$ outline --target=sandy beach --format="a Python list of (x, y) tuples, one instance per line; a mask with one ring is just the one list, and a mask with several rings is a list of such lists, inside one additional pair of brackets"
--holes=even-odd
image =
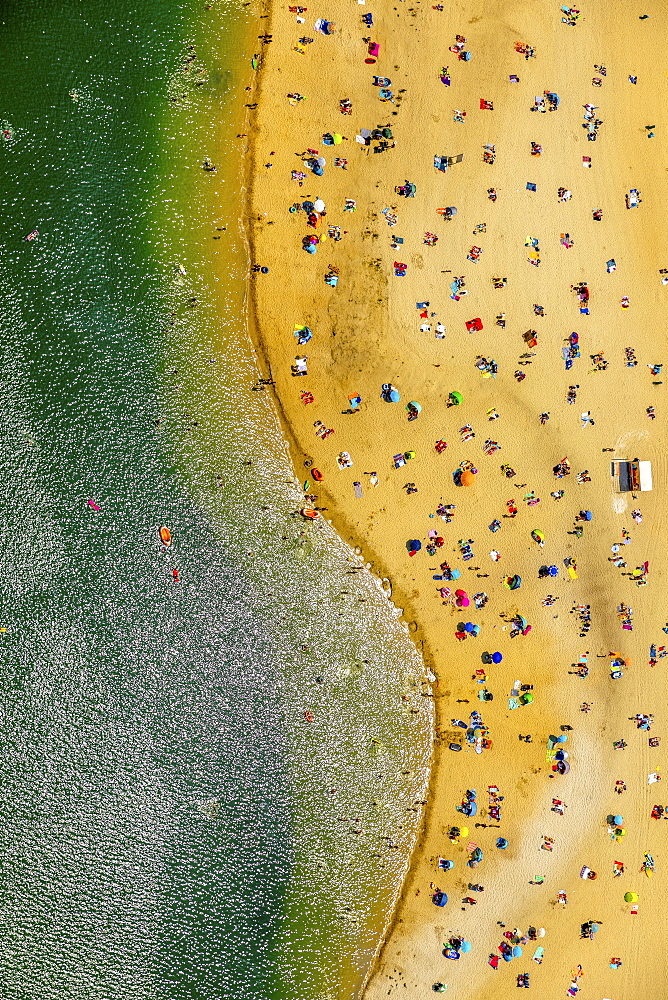
[[(292, 448), (296, 474), (306, 482), (304, 506), (329, 520), (391, 586), (425, 660), (424, 711), (433, 697), (438, 712), (432, 779), (421, 834), (397, 909), (366, 986), (367, 998), (426, 996), (439, 983), (461, 1000), (512, 997), (525, 976), (536, 997), (577, 996), (594, 1000), (658, 1000), (665, 996), (667, 919), (661, 904), (666, 837), (662, 817), (667, 687), (661, 646), (668, 645), (662, 512), (666, 475), (665, 334), (665, 195), (668, 14), (655, 0), (641, 6), (590, 3), (568, 13), (556, 2), (383, 5), (335, 0), (306, 7), (272, 4), (259, 21), (257, 84), (249, 97), (249, 207), (251, 332)], [(651, 461), (652, 491), (622, 492), (610, 464)]]

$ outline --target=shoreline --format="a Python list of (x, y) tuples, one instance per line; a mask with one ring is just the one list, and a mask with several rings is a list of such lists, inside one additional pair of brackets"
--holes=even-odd
[[(424, 684), (428, 685), (428, 697), (433, 701), (434, 707), (431, 723), (431, 750), (427, 786), (423, 791), (429, 802), (440, 761), (436, 749), (435, 730), (439, 723), (438, 701), (441, 695), (434, 693), (434, 684), (428, 678), (434, 675), (436, 662), (425, 633), (406, 593), (395, 585), (389, 565), (384, 563), (379, 553), (369, 548), (367, 540), (349, 523), (338, 509), (328, 510), (327, 521), (342, 541), (364, 561), (365, 569), (371, 574), (393, 608), (402, 611), (398, 618), (405, 623), (406, 631), (423, 664)], [(257, 243), (255, 229), (259, 219), (255, 197), (258, 134), (256, 128), (262, 92), (264, 54), (253, 80), (250, 102), (258, 104), (258, 109), (247, 110), (246, 124), (249, 129), (248, 143), (243, 158), (242, 190), (241, 203), (243, 212), (241, 229), (248, 256), (249, 270), (246, 282), (246, 328), (250, 343), (258, 361), (258, 367), (266, 371), (269, 378), (273, 378), (269, 343), (263, 332), (259, 316), (258, 298), (250, 267), (256, 260), (255, 250)], [(402, 877), (397, 883), (392, 906), (356, 996), (362, 997), (375, 973), (385, 945), (398, 921), (403, 891), (412, 874), (414, 859), (426, 835), (430, 805), (423, 810), (415, 830), (413, 840)], [(300, 467), (311, 458), (301, 447), (298, 434), (278, 393), (272, 391), (272, 402), (288, 447), (296, 478), (300, 479)], [(275, 0), (262, 0), (259, 11), (266, 16), (266, 32), (272, 34)], [(335, 504), (333, 495), (324, 489), (324, 499), (329, 504)], [(390, 581), (391, 593), (387, 593), (384, 583)], [(256, 21), (260, 28), (260, 12)]]
[[(627, 40), (645, 29), (631, 20), (610, 25), (597, 5), (570, 33), (549, 4), (535, 9), (529, 37), (513, 25), (517, 4), (468, 5), (466, 12), (409, 11), (380, 17), (372, 30), (359, 27), (358, 12), (335, 0), (329, 8), (339, 30), (302, 48), (293, 44), (299, 31), (314, 33), (311, 13), (297, 30), (287, 14), (272, 7), (270, 59), (263, 65), (253, 125), (248, 231), (250, 253), (271, 272), (249, 282), (249, 335), (276, 384), (274, 396), (297, 476), (305, 458), (323, 470), (328, 519), (344, 542), (358, 548), (373, 573), (389, 580), (424, 665), (438, 680), (432, 690), (436, 723), (426, 801), (397, 898), (360, 992), (371, 1000), (392, 994), (403, 978), (409, 997), (421, 995), (439, 975), (476, 1000), (498, 995), (484, 953), (498, 948), (498, 921), (542, 927), (562, 939), (577, 914), (583, 921), (617, 889), (608, 869), (584, 901), (577, 875), (589, 836), (597, 867), (610, 863), (603, 818), (616, 804), (610, 793), (618, 763), (604, 753), (631, 711), (658, 700), (643, 666), (628, 683), (612, 687), (599, 659), (619, 647), (640, 666), (658, 626), (649, 590), (634, 590), (610, 567), (609, 547), (628, 526), (629, 502), (611, 492), (607, 450), (624, 459), (631, 442), (664, 473), (661, 449), (666, 420), (649, 425), (643, 409), (651, 398), (641, 370), (656, 355), (653, 318), (661, 308), (655, 270), (663, 265), (639, 220), (618, 205), (631, 162), (634, 182), (658, 204), (660, 188), (647, 164), (637, 164), (637, 138), (627, 127), (628, 116), (665, 119), (653, 105), (654, 83), (634, 91), (620, 69), (601, 91), (591, 91), (594, 59), (633, 64)], [(458, 908), (453, 896), (467, 891), (464, 842), (449, 846), (445, 831), (459, 819), (454, 804), (466, 785), (503, 787), (503, 834), (512, 844), (507, 854), (495, 851), (494, 832), (473, 834), (485, 851), (486, 895)], [(457, 535), (476, 537), (475, 567), (461, 564), (463, 589), (489, 591), (487, 608), (466, 612), (483, 627), (483, 640), (462, 643), (453, 634), (462, 611), (442, 607), (428, 578), (442, 558), (460, 569)], [(350, 226), (341, 243), (321, 244), (312, 258), (302, 253), (298, 238), (309, 231), (300, 215), (285, 217), (294, 197), (327, 201), (327, 225)], [(475, 708), (490, 719), (491, 753), (464, 757), (446, 752), (458, 732), (447, 719)], [(348, 132), (337, 152), (351, 158), (341, 173), (332, 164), (330, 146), (324, 180), (305, 175), (298, 190), (288, 177), (308, 150), (338, 127)], [(605, 951), (640, 946), (621, 906), (609, 919), (618, 936), (587, 948), (597, 965), (594, 988), (609, 992)], [(412, 76), (434, 31), (451, 41), (465, 29), (476, 57), (469, 69), (445, 52), (430, 60), (430, 77)], [(523, 487), (507, 481), (479, 446), (458, 441), (457, 425), (469, 420), (479, 435), (498, 433), (505, 450), (499, 461), (519, 466)], [(654, 588), (666, 572), (665, 554), (656, 552), (658, 496), (640, 495), (645, 521), (630, 559), (652, 550)], [(602, 377), (582, 359), (572, 374), (562, 368), (561, 346), (571, 329), (581, 330), (584, 354), (598, 350), (614, 358), (614, 372)], [(571, 775), (554, 784), (547, 738), (561, 726), (574, 728)], [(444, 969), (435, 945), (455, 922), (471, 941), (476, 956)], [(292, 380), (290, 330), (297, 322), (312, 327), (307, 380)], [(398, 143), (379, 157), (354, 144), (353, 132), (389, 121)], [(576, 472), (591, 466), (594, 485), (566, 480), (567, 500), (554, 502), (551, 466), (568, 454)], [(403, 400), (420, 400), (425, 413), (407, 429), (403, 409), (375, 401), (380, 383), (400, 385)], [(497, 702), (480, 705), (475, 684), (482, 650), (502, 650), (504, 664), (486, 671)], [(537, 573), (540, 558), (560, 566), (576, 558), (579, 578), (569, 582), (564, 568), (551, 586), (561, 603), (554, 609), (543, 602), (548, 586)], [(579, 131), (583, 100), (605, 105), (602, 140), (590, 147)], [(632, 819), (626, 852), (650, 842), (638, 795), (623, 806)], [(462, 491), (449, 483), (452, 468), (474, 455), (484, 486)], [(440, 554), (406, 559), (406, 539), (422, 539), (435, 527), (446, 540)], [(518, 675), (538, 692), (534, 705), (511, 715), (504, 705)], [(296, 395), (303, 386), (314, 395), (313, 416), (335, 432), (334, 443), (310, 441), (314, 424)], [(557, 115), (529, 115), (530, 101), (548, 85), (560, 92), (562, 105)], [(568, 382), (582, 381), (582, 406), (596, 414), (596, 430), (564, 404)], [(595, 319), (584, 319), (568, 286), (588, 277)], [(569, 605), (590, 602), (597, 619), (591, 636), (565, 614)], [(495, 354), (502, 376), (484, 383), (474, 365), (476, 350)], [(526, 233), (549, 241), (540, 273), (527, 265)], [(394, 101), (380, 106), (368, 80), (373, 72), (393, 77)], [(453, 305), (443, 274), (466, 273), (471, 298)], [(565, 676), (587, 647), (597, 671), (585, 684)], [(613, 608), (626, 600), (636, 611), (635, 633), (620, 635)], [(463, 151), (466, 158), (443, 177), (433, 171), (432, 156)], [(581, 507), (593, 508), (594, 522), (580, 543), (570, 523)], [(430, 520), (440, 499), (457, 503), (454, 528)], [(381, 56), (373, 70), (363, 65), (363, 31), (380, 42)], [(531, 201), (506, 150), (509, 145), (542, 196)], [(517, 613), (527, 617), (534, 630), (511, 643), (507, 621)], [(562, 974), (582, 960), (576, 937), (563, 943)], [(563, 917), (554, 900), (556, 877), (577, 902)], [(387, 206), (397, 213), (402, 245), (388, 248)], [(568, 801), (567, 820), (555, 819), (549, 801), (553, 785)], [(629, 373), (616, 355), (631, 343), (641, 358), (639, 370)], [(418, 460), (399, 472), (390, 471), (390, 455), (414, 450)], [(453, 897), (446, 912), (434, 909), (428, 896), (436, 884)], [(425, 499), (406, 500), (396, 487), (412, 475)], [(597, 258), (623, 260), (626, 271), (607, 280)], [(498, 144), (500, 164), (480, 163), (481, 141)], [(519, 502), (526, 487), (542, 493), (541, 507), (525, 511)], [(396, 189), (407, 177), (418, 183), (415, 202), (403, 202)], [(436, 205), (459, 205), (460, 218), (449, 224), (435, 216)], [(444, 92), (436, 64), (448, 58), (455, 87)], [(528, 356), (520, 333), (536, 325), (540, 347)], [(435, 861), (444, 852), (456, 859), (456, 878), (441, 873)], [(333, 454), (342, 447), (354, 457), (355, 470), (337, 469)], [(521, 575), (523, 589), (516, 596), (499, 585), (507, 573)], [(321, 284), (331, 260), (341, 277), (338, 292)], [(530, 971), (546, 989), (554, 976), (554, 962)], [(635, 310), (630, 329), (618, 301), (630, 289)], [(538, 47), (538, 58), (524, 59), (513, 47), (516, 38)], [(461, 411), (445, 409), (446, 394), (456, 388), (465, 396)], [(526, 887), (543, 865), (550, 876), (546, 891)], [(629, 757), (637, 788), (644, 761), (639, 745)], [(478, 550), (496, 543), (504, 553), (500, 568)], [(303, 90), (308, 103), (287, 109), (286, 90)], [(358, 416), (341, 407), (352, 391), (364, 399)], [(339, 118), (338, 100), (353, 96), (354, 119)], [(511, 368), (536, 355), (535, 366), (513, 382)], [(573, 204), (562, 207), (554, 194), (560, 185), (574, 190)], [(462, 323), (482, 315), (483, 334), (472, 338)], [(539, 846), (546, 830), (555, 835), (563, 855)], [(581, 170), (583, 153), (603, 163), (603, 173)], [(448, 323), (446, 339), (433, 341), (434, 315)], [(489, 204), (485, 184), (497, 183), (503, 208)], [(472, 121), (450, 123), (454, 104), (469, 110)], [(545, 557), (528, 535), (539, 528), (547, 534)], [(474, 239), (484, 245), (483, 265), (466, 254)], [(434, 228), (442, 243), (425, 251), (423, 231)], [(559, 228), (574, 231), (576, 250), (559, 243)], [(418, 320), (414, 305), (424, 299), (437, 311)], [(435, 458), (433, 440), (447, 435), (450, 450)], [(484, 564), (491, 581), (478, 583), (468, 571)], [(552, 421), (541, 431), (536, 415), (552, 406)], [(358, 216), (341, 214), (344, 198), (354, 198)], [(521, 517), (504, 513), (511, 496), (517, 496)], [(480, 60), (480, 53), (493, 50), (503, 40), (500, 59)], [(582, 698), (593, 698), (594, 714), (579, 715)], [(494, 540), (486, 532), (493, 517), (503, 526)], [(518, 742), (515, 726), (532, 733), (532, 743)], [(605, 221), (601, 227), (589, 210), (601, 203)], [(382, 468), (378, 490), (364, 477)], [(497, 407), (502, 420), (487, 423)]]
[[(376, 551), (370, 549), (364, 537), (335, 509), (327, 511), (326, 519), (338, 536), (364, 563), (366, 571), (372, 576), (392, 607), (403, 612), (397, 617), (404, 622), (407, 633), (422, 662), (424, 678), (435, 706), (431, 724), (431, 750), (428, 781), (423, 793), (430, 798), (437, 762), (435, 751), (434, 728), (438, 723), (437, 698), (428, 677), (432, 674), (435, 662), (421, 627), (410, 629), (417, 621), (407, 595), (395, 586), (388, 567)], [(256, 174), (257, 118), (259, 109), (249, 109), (245, 123), (249, 129), (248, 145), (243, 160), (244, 164), (241, 202), (244, 209), (242, 231), (250, 266), (256, 259), (255, 250), (256, 244), (255, 231), (259, 218), (254, 198), (254, 182)], [(425, 835), (426, 818), (428, 810), (424, 810), (415, 831), (403, 875), (396, 885), (392, 906), (356, 995), (361, 998), (374, 974), (384, 946), (398, 918), (403, 889), (411, 874), (414, 856)], [(256, 289), (249, 267), (246, 285), (246, 328), (250, 343), (258, 361), (258, 366), (272, 379), (272, 371), (269, 344), (262, 331)], [(272, 404), (287, 444), (296, 479), (300, 479), (300, 468), (306, 460), (313, 460), (300, 446), (298, 434), (278, 394), (275, 390), (272, 394)], [(263, 91), (262, 80), (263, 58), (254, 77), (249, 102), (261, 104)], [(274, 0), (263, 0), (260, 9), (267, 16), (266, 31), (272, 33)], [(326, 490), (322, 490), (326, 503), (334, 505), (334, 497)], [(391, 593), (387, 593), (384, 582), (390, 581)], [(258, 13), (256, 21), (260, 27), (260, 18)]]

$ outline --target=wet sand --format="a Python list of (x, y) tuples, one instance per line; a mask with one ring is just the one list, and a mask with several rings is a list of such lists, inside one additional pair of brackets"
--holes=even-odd
[[(664, 385), (647, 366), (664, 363), (665, 287), (658, 272), (668, 264), (664, 237), (667, 21), (657, 2), (634, 8), (589, 4), (573, 26), (562, 24), (559, 4), (469, 3), (444, 12), (419, 3), (388, 8), (337, 1), (299, 14), (275, 5), (261, 24), (273, 40), (264, 44), (250, 138), (253, 164), (249, 227), (253, 262), (270, 270), (250, 277), (253, 330), (292, 445), (297, 476), (310, 476), (311, 462), (324, 476), (312, 504), (387, 578), (432, 672), (439, 729), (423, 832), (394, 918), (366, 987), (369, 998), (428, 994), (433, 983), (448, 983), (448, 995), (479, 1000), (515, 994), (517, 974), (528, 972), (535, 996), (565, 995), (579, 964), (583, 996), (633, 1000), (664, 997), (666, 920), (661, 903), (664, 821), (649, 818), (653, 804), (667, 804), (648, 776), (663, 765), (666, 691), (662, 659), (650, 666), (650, 645), (664, 642), (666, 555), (661, 540), (662, 493), (666, 479)], [(609, 472), (612, 459), (651, 460), (654, 491), (621, 495)], [(522, 940), (531, 926), (546, 932), (495, 971), (487, 962), (509, 930)], [(480, 711), (491, 746), (477, 754), (451, 719), (466, 721)], [(567, 725), (569, 774), (555, 774), (547, 740)], [(489, 595), (484, 608), (457, 609), (441, 587)], [(382, 153), (355, 141), (356, 134), (388, 125), (393, 136)], [(289, 206), (322, 198), (327, 208), (315, 227)], [(443, 943), (460, 933), (473, 947), (456, 962), (442, 957)], [(533, 703), (510, 708), (509, 695), (516, 679), (532, 686)], [(489, 784), (504, 796), (498, 830), (487, 815)], [(477, 792), (478, 815), (468, 822), (456, 809), (468, 788)], [(320, 241), (313, 256), (302, 250), (303, 237), (324, 235), (339, 226), (342, 238)], [(478, 469), (470, 487), (456, 486), (452, 474), (465, 463)], [(546, 90), (560, 96), (556, 111), (530, 110)], [(623, 814), (625, 837), (611, 841), (606, 816)], [(391, 78), (392, 101), (381, 101), (372, 74)], [(562, 351), (576, 332), (580, 354), (567, 371)], [(583, 635), (573, 605), (591, 605), (591, 628)], [(633, 631), (623, 630), (616, 611), (621, 602), (633, 608)], [(585, 104), (595, 105), (596, 141), (587, 141)], [(318, 16), (335, 21), (338, 31), (326, 36), (313, 29)], [(321, 178), (297, 154), (326, 157)], [(458, 622), (480, 625), (479, 636), (457, 639)], [(446, 831), (466, 821), (470, 833), (453, 845)], [(444, 562), (462, 574), (455, 583), (436, 579)], [(519, 613), (533, 628), (522, 636), (506, 621)], [(639, 873), (646, 851), (657, 861), (653, 879)], [(627, 575), (647, 560), (650, 569), (641, 587)], [(593, 941), (580, 937), (582, 923), (602, 921)], [(570, 286), (588, 284), (588, 315)], [(630, 661), (613, 681), (610, 652)], [(464, 275), (466, 296), (450, 297), (453, 277)], [(378, 62), (369, 66), (365, 38), (380, 44)], [(629, 718), (637, 713), (654, 714), (649, 733)], [(314, 337), (299, 347), (292, 330), (308, 325)], [(495, 361), (495, 377), (483, 378), (475, 360)], [(440, 503), (457, 505), (450, 524), (435, 513)], [(294, 377), (290, 365), (306, 354), (308, 375)], [(380, 387), (395, 385), (401, 401), (384, 402)], [(571, 473), (556, 479), (552, 468), (567, 455)], [(472, 844), (484, 851), (478, 867), (466, 866)], [(498, 650), (504, 657), (499, 665), (483, 664), (481, 654)], [(434, 155), (464, 158), (438, 172)], [(450, 896), (443, 909), (432, 904), (433, 886)], [(463, 560), (458, 540), (473, 540), (473, 559)], [(624, 196), (639, 188), (641, 204), (627, 210)], [(470, 62), (449, 50), (460, 34)], [(412, 199), (395, 193), (406, 180), (417, 186)], [(637, 915), (623, 897), (627, 890), (639, 893)], [(415, 452), (402, 468), (393, 468), (393, 455)], [(539, 578), (540, 566), (558, 566), (556, 578)], [(587, 652), (588, 677), (571, 672)], [(495, 163), (483, 162), (483, 144), (494, 145)], [(511, 592), (502, 579), (516, 573), (522, 585)], [(536, 48), (531, 59), (516, 51), (516, 41)], [(448, 222), (436, 210), (456, 205), (457, 216)], [(325, 133), (346, 136), (338, 145), (322, 144)], [(598, 872), (595, 880), (579, 879), (583, 864)], [(422, 407), (417, 420), (407, 420), (411, 400)], [(450, 872), (438, 870), (438, 857), (455, 860)], [(563, 816), (551, 811), (553, 797), (567, 804)], [(447, 407), (452, 390), (462, 393), (462, 405)], [(354, 465), (339, 469), (339, 453), (348, 452)], [(478, 317), (483, 329), (469, 334), (465, 323)], [(324, 282), (332, 267), (339, 273), (336, 288)], [(567, 577), (567, 559), (577, 563), (577, 580)], [(339, 101), (352, 100), (352, 115), (341, 115)], [(626, 865), (623, 877), (613, 877), (614, 860)], [(444, 544), (427, 552), (433, 530)], [(531, 960), (537, 946), (546, 949), (542, 964)], [(615, 543), (627, 567), (613, 566)], [(592, 521), (575, 522), (580, 510), (592, 511)], [(496, 441), (501, 449), (486, 455), (485, 441)], [(360, 394), (362, 404), (352, 413), (349, 397)], [(578, 385), (575, 404), (566, 403), (571, 385)], [(413, 557), (406, 550), (411, 539), (422, 545)], [(545, 534), (542, 548), (531, 537), (532, 529)], [(494, 700), (478, 700), (484, 687)]]

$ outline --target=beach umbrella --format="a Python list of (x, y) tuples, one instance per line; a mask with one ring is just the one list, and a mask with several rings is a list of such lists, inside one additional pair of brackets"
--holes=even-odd
[(316, 158), (316, 162), (318, 166), (323, 167), (326, 165), (326, 158), (322, 156), (320, 156)]
[(533, 529), (531, 532), (531, 538), (535, 541), (540, 545), (542, 545), (545, 537), (543, 532), (537, 529)]
[(591, 933), (596, 933), (599, 929), (599, 924), (592, 922), (590, 925)]
[(474, 636), (476, 636), (479, 634), (481, 626), (477, 624), (476, 623), (470, 633)]
[(552, 744), (556, 744), (558, 741), (558, 737), (554, 735), (549, 735), (548, 738), (548, 742)]
[(559, 744), (563, 744), (563, 743), (567, 742), (568, 738), (567, 734), (563, 733), (557, 737), (556, 740)]
[(496, 841), (496, 847), (500, 849), (505, 849), (508, 845), (508, 840), (502, 837), (498, 837)]
[(408, 407), (416, 409), (419, 414), (422, 410), (422, 408), (419, 403), (415, 401), (411, 401), (412, 402), (409, 402)]
[(416, 552), (420, 550), (422, 546), (421, 541), (414, 539), (407, 541), (406, 546), (409, 552)]
[(389, 393), (389, 401), (396, 402), (400, 401), (400, 394), (396, 389), (392, 389)]
[(459, 832), (461, 837), (467, 837), (469, 833), (469, 829), (465, 827), (461, 827)]
[(557, 576), (559, 571), (557, 566), (556, 565), (552, 565), (548, 567), (548, 572), (549, 576), (553, 577)]
[(334, 144), (337, 145), (341, 143), (343, 138), (341, 134), (335, 133), (332, 136)]
[(502, 654), (498, 651), (493, 653), (491, 658), (493, 663), (497, 664), (501, 662), (503, 658)]
[(449, 395), (450, 402), (454, 405), (460, 405), (463, 400), (462, 394), (458, 391), (452, 391)]
[(460, 480), (462, 486), (467, 487), (473, 485), (474, 481), (474, 474), (470, 470), (466, 470), (461, 473)]
[(563, 775), (570, 771), (570, 764), (566, 761), (561, 761), (556, 764), (554, 769), (559, 773)]
[(530, 692), (526, 692), (521, 695), (519, 700), (523, 704), (529, 704), (533, 702), (534, 698), (533, 694)]
[(460, 598), (456, 601), (456, 605), (462, 608), (466, 608), (470, 606), (470, 599), (466, 596)]
[(543, 928), (538, 928), (537, 933), (537, 937), (544, 937), (545, 935), (545, 929)]
[(473, 631), (474, 627), (473, 623), (467, 622), (464, 627), (465, 631), (469, 633)]
[(568, 757), (568, 752), (560, 750), (555, 753), (555, 760), (560, 761), (565, 761)]
[(513, 957), (521, 957), (523, 953), (523, 950), (521, 946), (517, 945), (515, 945), (512, 949), (512, 953)]
[(512, 951), (507, 951), (509, 952), (504, 952), (502, 956), (504, 961), (508, 962), (512, 961), (513, 955), (512, 956)]
[(591, 521), (593, 517), (593, 515), (591, 511), (587, 510), (582, 512), (583, 518), (587, 521)]
[(311, 254), (315, 254), (317, 250), (317, 247), (312, 244), (308, 243), (304, 246), (304, 250), (308, 253)]
[(624, 896), (624, 901), (628, 903), (634, 903), (638, 902), (638, 894), (634, 892), (627, 892)]
[(314, 204), (313, 207), (316, 212), (321, 213), (325, 210), (326, 206), (322, 199), (317, 199)]
[(471, 943), (468, 941), (462, 941), (460, 947), (461, 952), (466, 954), (471, 951)]
[(623, 818), (622, 816), (618, 814), (613, 817), (613, 822), (616, 827), (621, 827), (623, 823)]
[(517, 574), (512, 576), (506, 577), (505, 581), (506, 585), (510, 590), (514, 590), (519, 588), (522, 582), (521, 577)]

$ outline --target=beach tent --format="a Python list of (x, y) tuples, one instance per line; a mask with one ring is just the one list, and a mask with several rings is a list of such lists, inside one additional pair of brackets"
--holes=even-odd
[(463, 400), (462, 394), (458, 391), (451, 391), (449, 395), (449, 400), (452, 405), (460, 405)]
[(620, 492), (639, 491), (651, 491), (653, 486), (652, 479), (651, 462), (635, 460), (631, 461), (616, 461), (611, 463), (611, 474), (617, 482), (617, 487)]
[(432, 897), (432, 902), (437, 906), (441, 907), (445, 905), (448, 901), (448, 896), (443, 892), (434, 892), (434, 894)]

